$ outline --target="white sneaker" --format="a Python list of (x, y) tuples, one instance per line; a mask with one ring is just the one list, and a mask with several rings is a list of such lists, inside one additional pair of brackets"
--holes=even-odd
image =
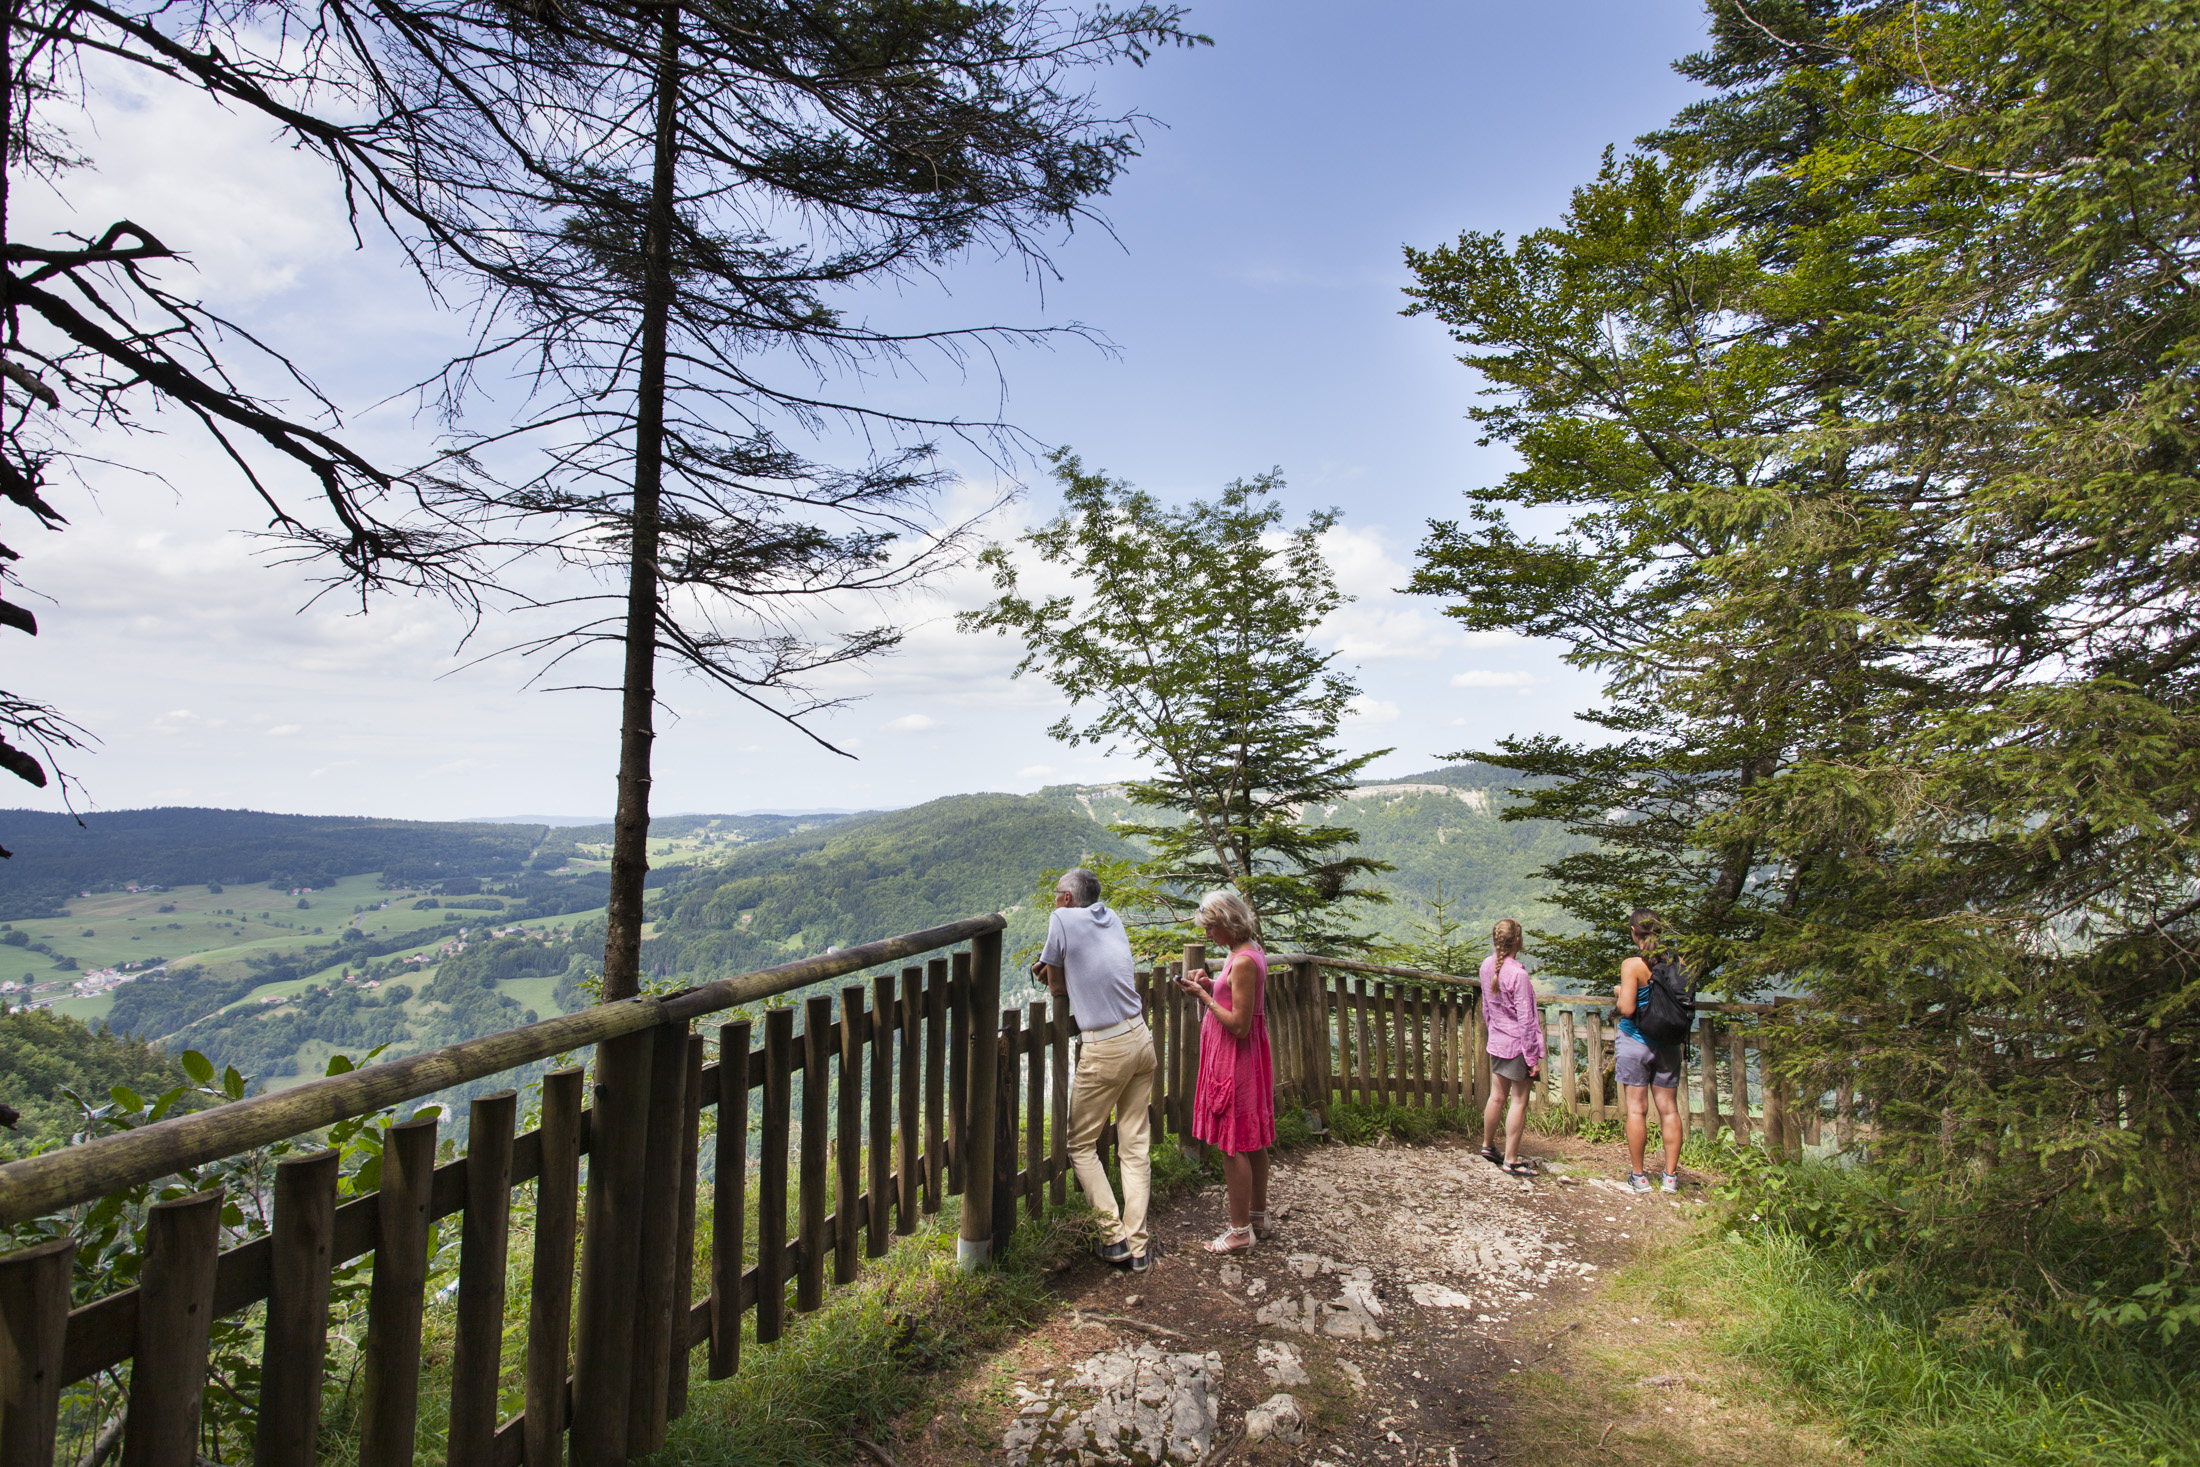
[(1646, 1194), (1654, 1191), (1654, 1186), (1647, 1174), (1631, 1173), (1629, 1177), (1629, 1184), (1633, 1191), (1639, 1194)]
[(1660, 1192), (1669, 1195), (1677, 1194), (1679, 1187), (1679, 1176), (1675, 1173), (1666, 1173), (1663, 1177)]

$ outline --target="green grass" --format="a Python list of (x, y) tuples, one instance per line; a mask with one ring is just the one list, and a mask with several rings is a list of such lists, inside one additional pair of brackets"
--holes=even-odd
[(1916, 1292), (1866, 1292), (1852, 1288), (1844, 1270), (1788, 1232), (1707, 1237), (1658, 1262), (1649, 1281), (1661, 1306), (1681, 1315), (1709, 1313), (1719, 1321), (1718, 1343), (1737, 1357), (1769, 1369), (1846, 1428), (1851, 1440), (1905, 1467), (1984, 1467), (1988, 1464), (2084, 1464), (2088, 1467), (2151, 1467), (2200, 1462), (2200, 1382), (2165, 1367), (2141, 1340), (2094, 1333), (2028, 1341), (1937, 1310), (1934, 1301)]

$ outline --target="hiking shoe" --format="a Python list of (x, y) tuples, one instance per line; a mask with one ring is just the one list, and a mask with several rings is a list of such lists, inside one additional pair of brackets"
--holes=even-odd
[(1629, 1173), (1629, 1184), (1633, 1191), (1639, 1194), (1647, 1194), (1655, 1190), (1654, 1185), (1647, 1174), (1635, 1173)]
[(1154, 1245), (1149, 1244), (1146, 1251), (1130, 1256), (1128, 1260), (1129, 1267), (1134, 1273), (1147, 1271), (1152, 1265), (1157, 1251)]
[(1095, 1252), (1100, 1259), (1111, 1264), (1121, 1264), (1129, 1259), (1131, 1251), (1127, 1241), (1119, 1241), (1097, 1246)]
[(1669, 1195), (1677, 1194), (1679, 1190), (1679, 1177), (1677, 1173), (1665, 1173), (1659, 1190), (1663, 1193)]

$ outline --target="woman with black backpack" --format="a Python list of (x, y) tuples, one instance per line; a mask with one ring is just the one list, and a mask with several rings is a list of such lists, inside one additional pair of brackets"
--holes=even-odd
[(1693, 998), (1677, 956), (1660, 948), (1661, 919), (1651, 910), (1638, 908), (1630, 915), (1628, 931), (1639, 952), (1624, 958), (1614, 993), (1619, 1016), (1614, 1070), (1624, 1098), (1626, 1135), (1630, 1162), (1629, 1185), (1640, 1194), (1654, 1189), (1645, 1167), (1649, 1104), (1654, 1100), (1659, 1114), (1665, 1157), (1662, 1192), (1678, 1193), (1680, 1154), (1685, 1133), (1677, 1099), (1689, 1022), (1684, 1010), (1692, 1010)]

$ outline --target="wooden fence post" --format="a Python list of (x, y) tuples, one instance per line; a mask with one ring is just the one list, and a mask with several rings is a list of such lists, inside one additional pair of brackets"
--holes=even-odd
[(945, 957), (928, 961), (922, 1024), (923, 1044), (923, 1134), (922, 1213), (935, 1215), (941, 1208), (943, 1169), (946, 992), (950, 981), (950, 964)]
[(602, 1042), (597, 1049), (577, 1314), (571, 1452), (575, 1467), (617, 1467), (625, 1458), (632, 1377), (637, 1264), (646, 1199), (643, 1192), (653, 1046), (649, 1031), (641, 1030)]
[(1018, 1068), (1022, 1012), (1009, 1007), (1001, 1012), (997, 1051), (994, 1170), (991, 1223), (991, 1244), (995, 1256), (1007, 1245), (1015, 1227), (1015, 1192), (1018, 1170)]
[(793, 1009), (779, 1006), (765, 1014), (764, 1073), (758, 1164), (760, 1186), (757, 1225), (756, 1338), (760, 1344), (779, 1339), (785, 1315), (788, 1154), (791, 1124), (791, 1076), (793, 1065)]
[(1732, 1122), (1740, 1144), (1748, 1145), (1752, 1138), (1752, 1120), (1747, 1058), (1747, 1033), (1740, 1025), (1729, 1027), (1728, 1037), (1733, 1115)]
[(1047, 1120), (1045, 1102), (1046, 1060), (1046, 1003), (1035, 999), (1028, 1003), (1028, 1037), (1025, 1042), (1030, 1056), (1027, 1078), (1025, 1141), (1025, 1169), (1028, 1174), (1026, 1213), (1035, 1218), (1043, 1214), (1044, 1194)]
[(377, 1212), (381, 1229), (370, 1289), (368, 1337), (364, 1353), (359, 1461), (366, 1467), (412, 1467), (416, 1435), (422, 1319), (428, 1267), (429, 1219), (438, 1120), (432, 1116), (394, 1125), (385, 1132)]
[(579, 1161), (583, 1131), (584, 1076), (577, 1066), (553, 1070), (543, 1076), (539, 1172), (527, 1343), (523, 1445), (528, 1467), (561, 1467), (567, 1424), (567, 1383), (571, 1345), (573, 1274), (579, 1210)]
[(995, 1172), (997, 1085), (997, 1035), (1000, 1011), (1002, 942), (999, 932), (980, 934), (972, 942), (967, 1106), (969, 1155), (963, 1171), (964, 1191), (958, 1242), (958, 1260), (966, 1269), (980, 1266), (992, 1257)]
[[(141, 1281), (127, 1420), (122, 1451), (123, 1467), (192, 1467), (196, 1460), (211, 1329), (222, 1193), (211, 1191), (151, 1206), (146, 1213), (147, 1240)], [(419, 1301), (417, 1286), (413, 1298), (411, 1352), (417, 1364)], [(394, 1344), (396, 1331), (384, 1331), (384, 1345)], [(361, 1461), (388, 1461), (392, 1458), (369, 1459), (362, 1442)], [(433, 1133), (430, 1129), (428, 1156), (432, 1166)], [(365, 1423), (371, 1427), (378, 1419), (370, 1410)], [(370, 1334), (369, 1368), (375, 1362)], [(423, 1234), (426, 1207), (419, 1208)], [(378, 1289), (375, 1305), (384, 1301)]]
[[(832, 1003), (831, 995), (813, 995), (805, 1000), (805, 1024), (802, 1038), (803, 1068), (801, 1122), (798, 1151), (796, 1310), (807, 1314), (822, 1306), (824, 1286), (824, 1257), (823, 1242), (829, 1134), (828, 1103), (831, 1086), (831, 1025)], [(905, 1001), (913, 998), (905, 980)], [(904, 1195), (908, 1195), (910, 1178), (904, 1180)]]
[(921, 1138), (921, 1032), (923, 967), (913, 966), (903, 969), (896, 1018), (898, 1022), (897, 1087), (898, 1099), (896, 1233), (903, 1236), (913, 1235), (917, 1228), (920, 1202)]
[(685, 1326), (685, 1302), (673, 1299), (677, 1271), (679, 1178), (685, 1142), (683, 1133), (689, 1036), (685, 1022), (661, 1024), (648, 1031), (651, 1052), (646, 1136), (642, 1180), (643, 1211), (632, 1286), (635, 1298), (626, 1446), (628, 1456), (651, 1455), (663, 1445), (666, 1429), (676, 1322)]
[(1721, 1126), (1716, 1079), (1716, 1057), (1715, 1032), (1712, 1018), (1707, 1014), (1700, 1017), (1698, 1050), (1701, 1056), (1701, 1079), (1703, 1110), (1703, 1134), (1708, 1143), (1716, 1140)]
[(1574, 1009), (1569, 1006), (1560, 1012), (1560, 1083), (1563, 1109), (1569, 1114), (1577, 1113), (1576, 1030), (1576, 1017)]
[(862, 1105), (863, 1099), (865, 989), (860, 984), (842, 987), (839, 1029), (839, 1071), (836, 1091), (834, 1284), (849, 1284), (859, 1277), (861, 1249), (865, 1234), (861, 1195), (863, 1159)]
[(1049, 1123), (1050, 1146), (1048, 1167), (1050, 1172), (1049, 1202), (1058, 1208), (1066, 1205), (1069, 1170), (1068, 1149), (1070, 1072), (1069, 1067), (1070, 1027), (1071, 1019), (1066, 998), (1053, 998), (1047, 1032), (1050, 1088)]
[[(874, 977), (872, 1010), (867, 1020), (870, 1057), (868, 1135), (868, 1193), (865, 1217), (867, 1256), (884, 1257), (890, 1245), (891, 1229), (890, 1209), (894, 1188), (893, 1106), (894, 1091), (893, 1076), (894, 1043), (898, 1025), (895, 1019), (895, 979), (890, 973)], [(958, 1130), (958, 1148), (963, 1144)]]
[(950, 1027), (947, 1043), (947, 1083), (948, 1141), (946, 1195), (962, 1195), (965, 1190), (964, 1154), (969, 1143), (967, 1114), (971, 1047), (971, 952), (959, 951), (951, 954), (951, 978), (949, 995)]
[(1327, 1113), (1333, 1102), (1335, 1058), (1341, 1051), (1343, 1028), (1341, 1011), (1334, 1022), (1338, 1048), (1332, 1045), (1332, 1012), (1331, 995), (1326, 977), (1319, 965), (1310, 962), (1306, 969), (1309, 992), (1314, 1004), (1315, 1072), (1314, 1107), (1323, 1131), (1327, 1131)]
[(710, 1356), (707, 1370), (711, 1379), (726, 1379), (738, 1371), (742, 1311), (741, 1297), (745, 1258), (745, 1223), (751, 1043), (751, 1023), (742, 1020), (720, 1026), (718, 1123), (714, 1187)]
[(263, 1356), (254, 1467), (314, 1467), (321, 1407), (331, 1286), (333, 1222), (341, 1155), (333, 1149), (284, 1160), (277, 1165), (272, 1199), (270, 1289), (263, 1340)]
[(499, 1415), (499, 1380), (507, 1265), (512, 1162), (517, 1100), (515, 1092), (506, 1090), (474, 1099), (470, 1105), (465, 1206), (461, 1223), (461, 1251), (450, 1391), (447, 1456), (454, 1462), (492, 1460)]
[(75, 1241), (67, 1235), (0, 1257), (0, 1467), (51, 1467), (56, 1445), (59, 1401)]
[(699, 1178), (700, 1118), (704, 1085), (705, 1041), (701, 1034), (691, 1032), (688, 1036), (682, 1101), (681, 1142), (677, 1188), (678, 1205), (670, 1315), (671, 1332), (666, 1399), (666, 1420), (676, 1419), (686, 1411), (694, 1335), (693, 1278)]
[[(1184, 1006), (1184, 1062), (1181, 1069), (1184, 1084), (1179, 1101), (1179, 1134), (1193, 1156), (1199, 1155), (1198, 1143), (1191, 1141), (1199, 1073), (1199, 1056), (1205, 1011), (1204, 1006), (1188, 1000)], [(1183, 974), (1208, 968), (1207, 949), (1205, 943), (1188, 943), (1183, 950)]]
[(1589, 1108), (1592, 1121), (1601, 1125), (1607, 1118), (1607, 1092), (1605, 1082), (1606, 1057), (1604, 1027), (1604, 1012), (1600, 1007), (1587, 1010), (1587, 1050), (1589, 1077)]

